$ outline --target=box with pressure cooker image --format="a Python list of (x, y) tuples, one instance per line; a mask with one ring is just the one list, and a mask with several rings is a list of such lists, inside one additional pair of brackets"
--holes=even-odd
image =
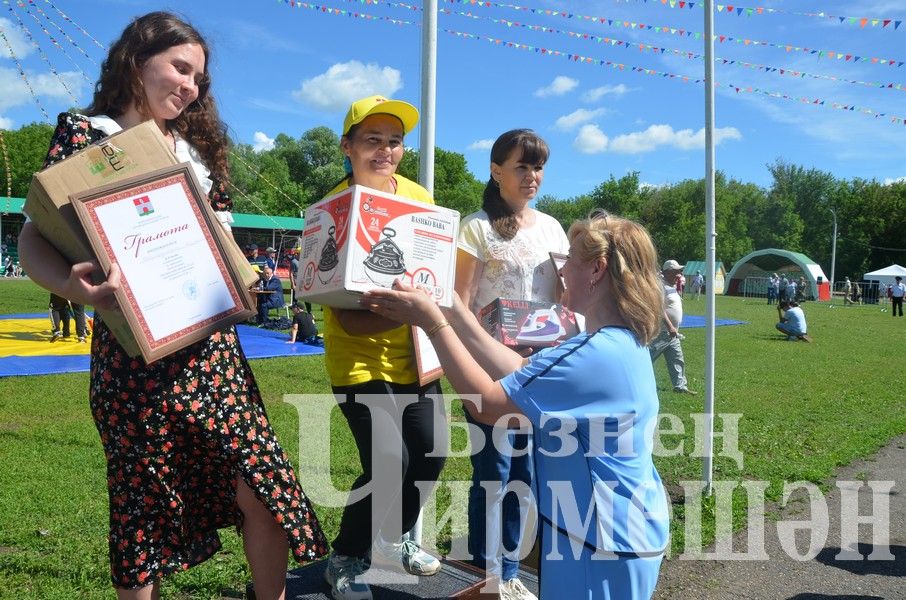
[(457, 211), (405, 198), (359, 185), (354, 185), (313, 205), (306, 209), (299, 269), (296, 282), (297, 295), (307, 301), (337, 308), (361, 308), (358, 303), (362, 293), (377, 287), (390, 287), (395, 279), (428, 290), (441, 306), (451, 306), (454, 288), (456, 246), (460, 217)]

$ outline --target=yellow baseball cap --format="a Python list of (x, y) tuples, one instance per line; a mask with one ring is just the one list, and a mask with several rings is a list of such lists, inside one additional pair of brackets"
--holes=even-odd
[(343, 135), (346, 135), (351, 127), (360, 123), (368, 116), (372, 114), (389, 114), (395, 116), (402, 122), (404, 134), (408, 133), (417, 125), (419, 118), (418, 110), (413, 105), (403, 101), (388, 99), (379, 95), (375, 95), (358, 100), (352, 104), (344, 120)]

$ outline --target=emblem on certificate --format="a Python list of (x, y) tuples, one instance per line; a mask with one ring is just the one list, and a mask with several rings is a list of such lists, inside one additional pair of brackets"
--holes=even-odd
[(202, 339), (225, 327), (248, 319), (254, 312), (239, 275), (232, 268), (214, 228), (220, 226), (188, 163), (182, 163), (70, 196), (72, 203), (105, 273), (109, 272), (112, 262), (118, 262), (122, 273), (121, 286), (115, 296), (146, 362), (151, 362)]

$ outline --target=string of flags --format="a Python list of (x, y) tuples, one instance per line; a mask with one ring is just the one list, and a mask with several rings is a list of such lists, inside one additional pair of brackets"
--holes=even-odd
[(9, 205), (11, 197), (11, 190), (12, 180), (10, 164), (7, 148), (4, 137), (3, 136), (2, 129), (0, 129), (0, 151), (2, 151), (2, 156), (4, 161), (6, 182), (6, 189), (7, 207), (3, 212), (9, 212)]
[(49, 116), (44, 108), (30, 83), (16, 54), (3, 29), (0, 27), (0, 37), (3, 41), (11, 58), (12, 58), (17, 68), (20, 77), (23, 81), (30, 94), (43, 115), (45, 119), (49, 121)]
[[(704, 83), (704, 78), (697, 78), (605, 60), (589, 57), (548, 48), (507, 41), (497, 38), (445, 29), (443, 31), (457, 37), (485, 41), (497, 46), (533, 52), (540, 55), (557, 57), (584, 64), (609, 67), (621, 71), (628, 71), (644, 75), (655, 76), (678, 80), (685, 83)], [(802, 96), (798, 97), (753, 86), (740, 86), (715, 82), (715, 88), (722, 88), (741, 93), (761, 94), (776, 98), (860, 113), (877, 118), (887, 118), (892, 123), (906, 125), (906, 118), (875, 111), (870, 108)]]
[[(362, 19), (372, 21), (384, 21), (396, 25), (418, 25), (420, 23), (383, 16), (377, 16), (366, 13), (335, 8), (294, 0), (276, 0), (286, 4), (293, 8), (301, 8), (323, 13)], [(363, 4), (378, 4), (373, 0), (358, 0)]]
[[(539, 15), (552, 16), (580, 20), (619, 28), (623, 28), (691, 38), (698, 40), (705, 36), (702, 32), (667, 26), (658, 26), (623, 19), (533, 8), (509, 4), (474, 0), (445, 0), (443, 2), (487, 8), (496, 7)], [(803, 47), (790, 43), (776, 43), (735, 36), (720, 35), (714, 37), (714, 41), (722, 44), (728, 42), (746, 46), (764, 46), (782, 50), (786, 52), (801, 52), (821, 58), (833, 59), (844, 62), (863, 63), (901, 67), (905, 61), (891, 58), (865, 56), (850, 52)], [(378, 4), (377, 0), (370, 0), (374, 4)], [(355, 2), (358, 0), (344, 0), (350, 2)], [(516, 21), (508, 22), (515, 25)], [(399, 5), (405, 7), (409, 5)]]
[(12, 7), (8, 7), (10, 12), (15, 16), (20, 28), (37, 51), (42, 60), (47, 64), (50, 71), (55, 76), (74, 103), (78, 104), (79, 101), (66, 82), (50, 61), (40, 44), (34, 38), (29, 30), (25, 25), (18, 13), (14, 12)]
[[(719, 4), (714, 6), (718, 13), (731, 15), (752, 17), (773, 14), (784, 14), (814, 18), (820, 18), (841, 24), (854, 25), (864, 28), (868, 26), (886, 28), (893, 24), (892, 30), (897, 30), (902, 23), (902, 19), (845, 16), (829, 14), (825, 12), (809, 12), (763, 7), (745, 7), (734, 5)], [(704, 2), (690, 2), (678, 0), (615, 0), (619, 2), (627, 3), (632, 2), (636, 3), (641, 2), (661, 5), (673, 9), (692, 9), (696, 7), (704, 8)]]
[[(444, 14), (455, 15), (478, 20), (485, 20), (508, 27), (518, 27), (536, 31), (565, 35), (576, 39), (628, 49), (632, 48), (637, 49), (641, 52), (650, 52), (656, 54), (670, 54), (693, 60), (704, 60), (704, 55), (682, 50), (662, 47), (641, 43), (577, 32), (544, 26), (515, 22), (476, 15), (470, 12), (464, 12), (441, 8), (439, 12)], [(809, 73), (804, 71), (717, 57), (715, 61), (728, 65), (732, 65), (780, 75), (828, 80), (882, 89), (906, 90), (906, 85), (898, 83), (869, 82), (828, 75), (816, 74)]]
[[(23, 10), (35, 21), (37, 25), (42, 31), (51, 41), (70, 61), (82, 74), (87, 81), (93, 82), (81, 69), (78, 65), (55, 38), (51, 32), (43, 25), (38, 17), (30, 10), (29, 6), (31, 6), (52, 25), (57, 29), (61, 35), (87, 59), (97, 67), (96, 61), (68, 35), (68, 33), (38, 6), (31, 2), (27, 4), (20, 0), (15, 3), (18, 8)], [(12, 13), (13, 8), (9, 0), (3, 0), (3, 2), (9, 9)]]
[[(107, 48), (93, 37), (90, 33), (73, 20), (56, 6), (54, 4), (51, 0), (44, 0), (44, 3), (48, 5), (66, 21), (92, 41), (101, 49), (106, 51)], [(27, 0), (27, 4), (35, 7), (42, 15), (44, 13), (37, 4), (35, 0)], [(19, 4), (24, 4), (23, 0), (18, 0)], [(45, 15), (46, 18), (51, 19)]]

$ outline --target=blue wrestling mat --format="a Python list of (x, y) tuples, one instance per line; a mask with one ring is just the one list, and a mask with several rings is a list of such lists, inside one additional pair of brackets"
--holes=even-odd
[[(0, 315), (0, 377), (51, 374), (73, 372), (88, 372), (90, 343), (80, 343), (76, 342), (73, 320), (71, 326), (73, 335), (68, 339), (51, 343), (51, 322), (48, 313)], [(288, 334), (277, 331), (268, 330), (246, 325), (237, 325), (240, 342), (244, 352), (249, 359), (323, 354), (323, 347), (299, 343), (287, 344)]]
[[(706, 325), (704, 315), (684, 315), (680, 327), (683, 328), (704, 328)], [(715, 320), (715, 326), (724, 326), (748, 324), (748, 322), (731, 319), (721, 319), (719, 318)]]

